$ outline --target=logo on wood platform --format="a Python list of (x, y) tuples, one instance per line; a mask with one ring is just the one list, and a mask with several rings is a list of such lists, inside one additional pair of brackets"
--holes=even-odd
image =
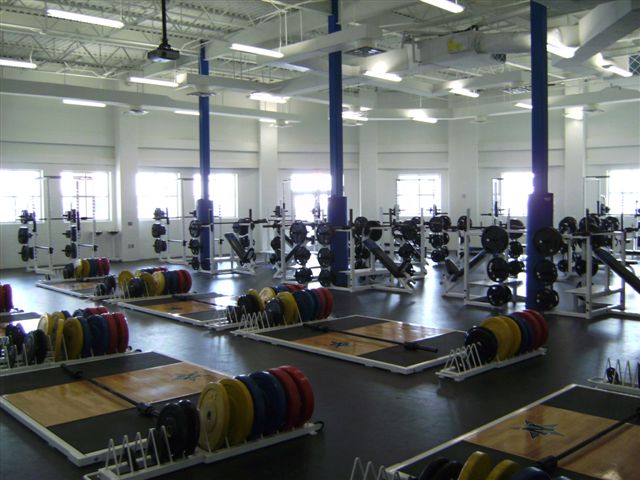
[(177, 380), (186, 380), (195, 381), (203, 375), (197, 371), (194, 371), (189, 373), (181, 374), (176, 375), (174, 379)]
[(331, 347), (338, 348), (343, 347), (347, 347), (352, 345), (351, 342), (335, 341), (331, 341), (330, 346)]
[(547, 425), (539, 424), (525, 420), (525, 427), (514, 427), (515, 430), (523, 430), (529, 432), (532, 439), (534, 439), (539, 436), (549, 436), (547, 435), (563, 436), (562, 434), (556, 431), (557, 424)]

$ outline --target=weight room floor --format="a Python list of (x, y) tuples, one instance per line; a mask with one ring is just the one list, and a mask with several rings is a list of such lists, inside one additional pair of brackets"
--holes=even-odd
[[(316, 408), (313, 419), (327, 422), (324, 431), (316, 436), (305, 437), (216, 464), (192, 468), (187, 475), (195, 479), (241, 479), (257, 476), (264, 479), (348, 479), (355, 456), (386, 465), (397, 463), (519, 408), (570, 383), (586, 383), (587, 378), (600, 374), (607, 357), (633, 359), (640, 358), (640, 322), (608, 318), (589, 322), (581, 319), (550, 318), (549, 353), (517, 365), (484, 374), (459, 383), (438, 381), (434, 369), (406, 376), (321, 356), (236, 337), (224, 332), (219, 333), (124, 309), (129, 321), (132, 347), (147, 351), (151, 350), (232, 374), (239, 374), (289, 363), (300, 367), (311, 380), (316, 397)], [(362, 314), (431, 326), (465, 330), (489, 315), (488, 311), (463, 307), (461, 300), (442, 298), (438, 275), (431, 268), (427, 280), (419, 283), (415, 295), (390, 294), (374, 291), (351, 295), (335, 291), (335, 315)], [(28, 479), (70, 479), (95, 470), (97, 466), (78, 469), (17, 421), (2, 412), (0, 426), (0, 477)], [(35, 287), (36, 276), (20, 270), (4, 270), (0, 281), (13, 284), (14, 305), (27, 311), (48, 312), (62, 309), (73, 310), (88, 303), (80, 299)], [(213, 291), (226, 295), (240, 294), (248, 288), (273, 284), (271, 269), (259, 267), (256, 277), (235, 275), (216, 278), (195, 274), (193, 291)], [(629, 311), (640, 312), (640, 296), (630, 291), (627, 295)], [(152, 263), (114, 264), (112, 270), (133, 269)], [(163, 478), (180, 479), (187, 474), (178, 472)]]

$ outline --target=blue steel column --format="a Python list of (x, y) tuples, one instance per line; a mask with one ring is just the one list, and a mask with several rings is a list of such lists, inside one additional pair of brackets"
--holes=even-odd
[(533, 240), (535, 232), (541, 228), (553, 225), (553, 194), (548, 192), (548, 130), (547, 43), (547, 11), (546, 7), (532, 0), (530, 6), (532, 85), (532, 171), (534, 175), (534, 190), (528, 201), (527, 232), (527, 288), (526, 307), (535, 309), (536, 305), (535, 299), (536, 293), (545, 286), (533, 276), (534, 266), (544, 258), (536, 251)]
[[(202, 198), (197, 200), (196, 207), (196, 211), (197, 219), (204, 224), (209, 225), (211, 220), (209, 211), (213, 211), (213, 204), (209, 197), (210, 152), (210, 125), (209, 96), (199, 96), (199, 152)], [(211, 268), (210, 253), (210, 232), (209, 228), (202, 228), (200, 236), (200, 252), (199, 257), (202, 268), (207, 270)], [(202, 75), (209, 75), (209, 65), (206, 59), (206, 48), (202, 45), (200, 50), (199, 73)]]
[[(330, 171), (332, 182), (331, 196), (328, 201), (328, 221), (332, 226), (341, 227), (347, 225), (347, 199), (343, 195), (343, 142), (342, 109), (342, 58), (341, 51), (329, 53), (329, 115), (330, 137)], [(335, 284), (346, 287), (348, 276), (340, 273), (348, 268), (347, 233), (338, 233), (334, 236), (331, 246), (334, 257), (331, 268), (335, 275)], [(329, 34), (342, 30), (339, 21), (339, 0), (331, 0), (332, 13), (329, 17), (328, 24)]]

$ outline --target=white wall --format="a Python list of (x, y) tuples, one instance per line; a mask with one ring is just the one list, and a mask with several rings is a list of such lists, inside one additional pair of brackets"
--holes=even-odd
[[(64, 106), (59, 100), (0, 95), (0, 162), (2, 168), (34, 168), (54, 176), (67, 169), (99, 169), (111, 172), (112, 189), (115, 193), (116, 148), (114, 112), (112, 107), (101, 109)], [(407, 121), (385, 121), (377, 124), (378, 172), (376, 179), (378, 212), (383, 212), (395, 204), (395, 180), (400, 173), (440, 173), (443, 179), (443, 209), (448, 209), (450, 198), (460, 193), (458, 182), (449, 175), (449, 142), (448, 124), (445, 120), (433, 125)], [(246, 216), (250, 207), (258, 218), (260, 210), (271, 211), (274, 205), (260, 206), (259, 164), (260, 126), (256, 120), (211, 116), (211, 161), (213, 169), (238, 173), (239, 215)], [(137, 168), (141, 170), (168, 169), (189, 177), (198, 171), (198, 118), (155, 111), (135, 119), (137, 126)], [(531, 161), (530, 114), (526, 113), (491, 118), (487, 123), (477, 125), (478, 137), (478, 169), (467, 173), (478, 180), (478, 198), (477, 213), (488, 210), (491, 200), (491, 179), (506, 170), (529, 170)], [(640, 167), (640, 102), (605, 106), (604, 112), (589, 114), (586, 120), (586, 171), (588, 175), (604, 174), (609, 168)], [(295, 171), (329, 171), (328, 106), (294, 101), (281, 108), (302, 116), (302, 123), (278, 129), (274, 154), (277, 158), (276, 190), (281, 193), (282, 180)], [(549, 186), (555, 197), (555, 221), (567, 214), (578, 215), (582, 212), (564, 212), (564, 119), (561, 111), (551, 111), (549, 117), (550, 171)], [(345, 193), (355, 216), (360, 215), (359, 154), (359, 128), (344, 128)], [(24, 266), (17, 256), (17, 225), (0, 225), (0, 268)], [(141, 221), (136, 230), (139, 257), (153, 257), (150, 222)], [(258, 104), (237, 93), (212, 98), (212, 112), (218, 104), (256, 108)], [(380, 106), (416, 107), (410, 96), (397, 94), (379, 96)], [(112, 236), (102, 235), (98, 240), (102, 253), (110, 257), (119, 253), (111, 250)], [(117, 223), (115, 219), (99, 224), (99, 230), (115, 230)], [(54, 236), (62, 249), (62, 225), (56, 225)], [(55, 262), (61, 263), (67, 260), (58, 251)]]

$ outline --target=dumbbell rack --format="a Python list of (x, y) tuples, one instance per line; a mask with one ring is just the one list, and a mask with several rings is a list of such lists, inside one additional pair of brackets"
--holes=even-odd
[[(588, 382), (600, 389), (633, 395), (634, 396), (640, 396), (640, 362), (638, 362), (635, 368), (631, 366), (631, 361), (626, 361), (616, 360), (615, 363), (608, 358), (604, 368), (605, 372), (605, 377), (593, 377), (588, 379)], [(606, 378), (606, 371), (612, 368), (612, 379)]]
[(488, 371), (505, 367), (531, 359), (542, 355), (546, 355), (547, 351), (546, 347), (541, 347), (535, 350), (514, 356), (505, 360), (496, 360), (486, 363), (482, 363), (475, 343), (458, 349), (452, 350), (443, 368), (435, 373), (440, 378), (452, 379), (458, 382), (470, 377), (475, 376)]
[[(149, 429), (144, 440), (139, 431), (131, 442), (125, 434), (121, 443), (116, 445), (114, 440), (110, 439), (107, 447), (105, 465), (95, 472), (83, 476), (83, 480), (140, 480), (154, 478), (201, 464), (210, 464), (294, 439), (309, 435), (315, 435), (324, 428), (323, 422), (307, 423), (299, 428), (283, 432), (278, 432), (273, 435), (246, 442), (239, 445), (229, 446), (229, 441), (225, 439), (226, 446), (213, 452), (208, 444), (206, 449), (197, 446), (195, 453), (187, 457), (173, 459), (170, 449), (166, 430), (163, 428), (159, 435), (155, 434), (155, 429)], [(171, 459), (165, 463), (159, 463), (159, 450), (156, 441), (157, 437), (162, 442)]]

